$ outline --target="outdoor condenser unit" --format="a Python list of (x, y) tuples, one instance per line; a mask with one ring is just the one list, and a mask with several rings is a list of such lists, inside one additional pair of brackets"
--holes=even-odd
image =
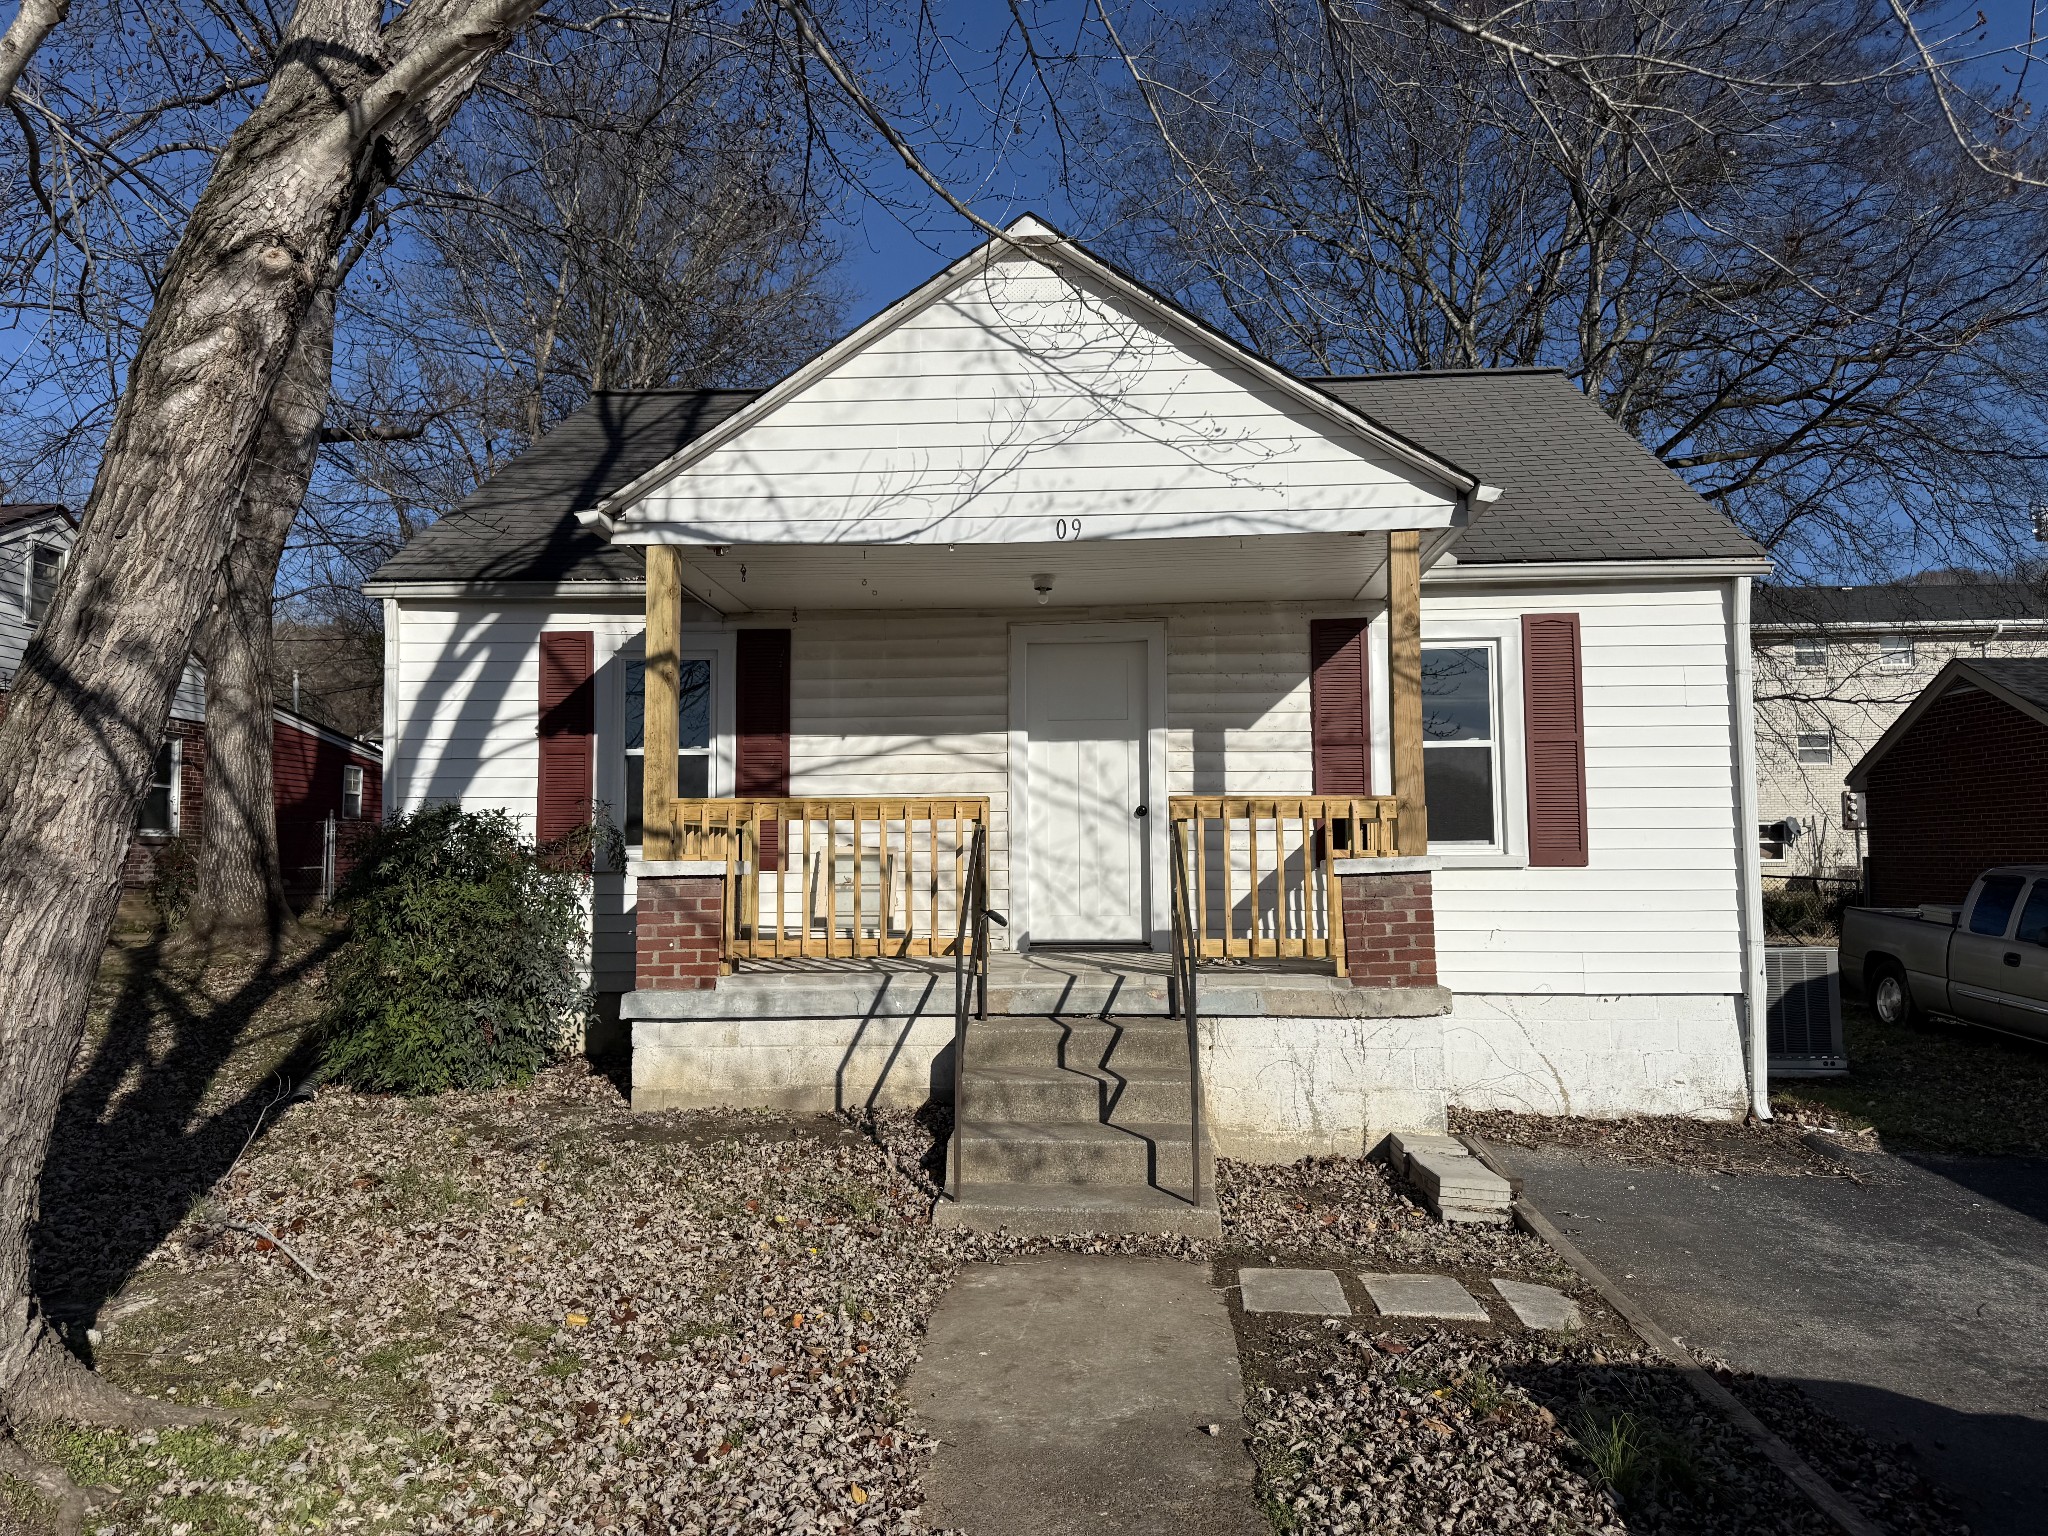
[(1768, 1072), (1775, 1077), (1843, 1076), (1849, 1070), (1843, 1038), (1838, 950), (1828, 946), (1778, 946), (1765, 948)]

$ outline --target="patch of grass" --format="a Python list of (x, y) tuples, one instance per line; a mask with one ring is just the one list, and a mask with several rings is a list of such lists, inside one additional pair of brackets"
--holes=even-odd
[(1987, 1156), (2048, 1154), (2048, 1047), (1977, 1029), (1939, 1023), (1921, 1027), (1883, 1025), (1867, 1008), (1846, 1006), (1844, 1025), (1851, 1074), (1844, 1079), (1783, 1081), (1773, 1091), (1773, 1104), (1788, 1114), (1824, 1109), (1847, 1130), (1871, 1129), (1887, 1144), (1938, 1152)]
[(1573, 1437), (1600, 1477), (1624, 1501), (1631, 1504), (1674, 1490), (1696, 1495), (1707, 1481), (1692, 1448), (1654, 1420), (1645, 1420), (1593, 1397), (1582, 1398), (1570, 1424)]
[(562, 1351), (549, 1358), (540, 1368), (541, 1374), (565, 1380), (584, 1369), (587, 1363), (581, 1356), (569, 1351)]
[(1481, 1367), (1458, 1379), (1455, 1385), (1458, 1394), (1475, 1415), (1483, 1418), (1499, 1412), (1510, 1411), (1522, 1404), (1519, 1397), (1492, 1377), (1485, 1368)]

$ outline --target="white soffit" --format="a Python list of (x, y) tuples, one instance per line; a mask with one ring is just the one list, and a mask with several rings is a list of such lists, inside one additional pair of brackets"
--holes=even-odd
[[(1205, 538), (1072, 544), (839, 546), (726, 546), (722, 555), (702, 548), (683, 551), (684, 588), (726, 615), (799, 611), (1076, 608), (1221, 602), (1377, 601), (1385, 598), (1385, 535), (1298, 535), (1276, 538)], [(1045, 604), (1038, 603), (1040, 578), (1051, 578)]]
[(607, 501), (615, 542), (765, 545), (1055, 543), (1452, 528), (1474, 480), (1181, 316), (1033, 221), (1019, 221), (1015, 244), (990, 243), (837, 344), (725, 424)]

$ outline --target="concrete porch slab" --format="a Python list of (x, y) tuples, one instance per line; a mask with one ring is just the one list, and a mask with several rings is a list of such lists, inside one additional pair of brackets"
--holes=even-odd
[[(705, 991), (635, 991), (624, 995), (620, 1017), (629, 1020), (951, 1017), (955, 1006), (955, 974), (950, 960), (801, 961), (792, 959), (741, 969)], [(990, 956), (989, 1012), (1001, 1016), (1169, 1017), (1177, 1004), (1169, 957), (1142, 950), (1064, 951), (1041, 949), (1022, 954), (1002, 950)], [(1198, 1007), (1204, 1017), (1406, 1018), (1443, 1015), (1451, 1010), (1451, 995), (1445, 988), (1358, 988), (1315, 961), (1260, 960), (1203, 969), (1198, 981)]]
[(1178, 1235), (1213, 1239), (1222, 1236), (1220, 1213), (1212, 1202), (1197, 1207), (1181, 1196), (1150, 1186), (1104, 1187), (988, 1183), (970, 1184), (960, 1199), (941, 1199), (933, 1211), (933, 1223), (938, 1228), (983, 1231), (1006, 1230), (1019, 1236), (1055, 1236), (1081, 1233)]

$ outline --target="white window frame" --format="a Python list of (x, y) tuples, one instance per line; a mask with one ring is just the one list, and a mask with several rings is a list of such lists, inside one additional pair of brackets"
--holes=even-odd
[(1909, 636), (1882, 636), (1878, 642), (1878, 668), (1891, 673), (1912, 671), (1916, 663), (1916, 643), (1914, 637)]
[(1801, 670), (1826, 670), (1829, 664), (1829, 641), (1824, 637), (1794, 638), (1792, 645), (1794, 666)]
[[(1837, 742), (1833, 729), (1809, 730), (1795, 732), (1794, 751), (1795, 762), (1804, 767), (1819, 766), (1830, 766), (1834, 765), (1837, 749)], [(1818, 752), (1825, 751), (1826, 757), (1809, 757), (1805, 755), (1810, 751)], [(1821, 743), (1814, 746), (1808, 743)]]
[[(168, 738), (165, 743), (171, 750), (171, 768), (168, 789), (168, 828), (143, 828), (138, 820), (135, 835), (139, 837), (176, 837), (181, 835), (182, 787), (182, 736), (175, 735)], [(156, 781), (152, 777), (151, 784), (152, 789)]]
[(24, 552), (22, 587), (22, 612), (32, 629), (40, 624), (42, 615), (36, 614), (34, 606), (35, 572), (36, 557), (39, 552), (54, 552), (57, 560), (51, 595), (54, 600), (55, 584), (61, 580), (69, 552), (66, 547), (41, 539), (30, 539)]
[[(703, 626), (684, 625), (680, 633), (679, 656), (684, 659), (708, 659), (712, 665), (712, 735), (707, 782), (708, 798), (730, 797), (735, 779), (735, 729), (736, 643), (733, 631)], [(608, 769), (598, 775), (600, 784), (608, 780), (616, 784), (619, 802), (612, 807), (622, 830), (629, 812), (623, 802), (627, 789), (626, 758), (634, 754), (625, 741), (626, 671), (635, 661), (644, 661), (645, 635), (642, 629), (620, 639), (610, 659), (616, 662), (616, 682), (608, 711), (610, 731), (599, 730), (599, 746)], [(627, 844), (630, 856), (640, 857), (642, 842)], [(615, 745), (606, 750), (606, 738)]]
[[(342, 769), (341, 790), (341, 817), (345, 820), (361, 820), (364, 812), (365, 777), (364, 770), (359, 764), (345, 764)], [(355, 808), (350, 809), (351, 798)]]
[[(1424, 611), (1421, 640), (1424, 649), (1489, 647), (1493, 652), (1493, 685), (1496, 816), (1496, 838), (1491, 844), (1430, 842), (1428, 854), (1448, 868), (1528, 868), (1527, 799), (1520, 616), (1494, 621), (1445, 616), (1434, 620)], [(1384, 664), (1384, 615), (1376, 624), (1382, 631), (1375, 676), (1375, 736), (1388, 740)]]

